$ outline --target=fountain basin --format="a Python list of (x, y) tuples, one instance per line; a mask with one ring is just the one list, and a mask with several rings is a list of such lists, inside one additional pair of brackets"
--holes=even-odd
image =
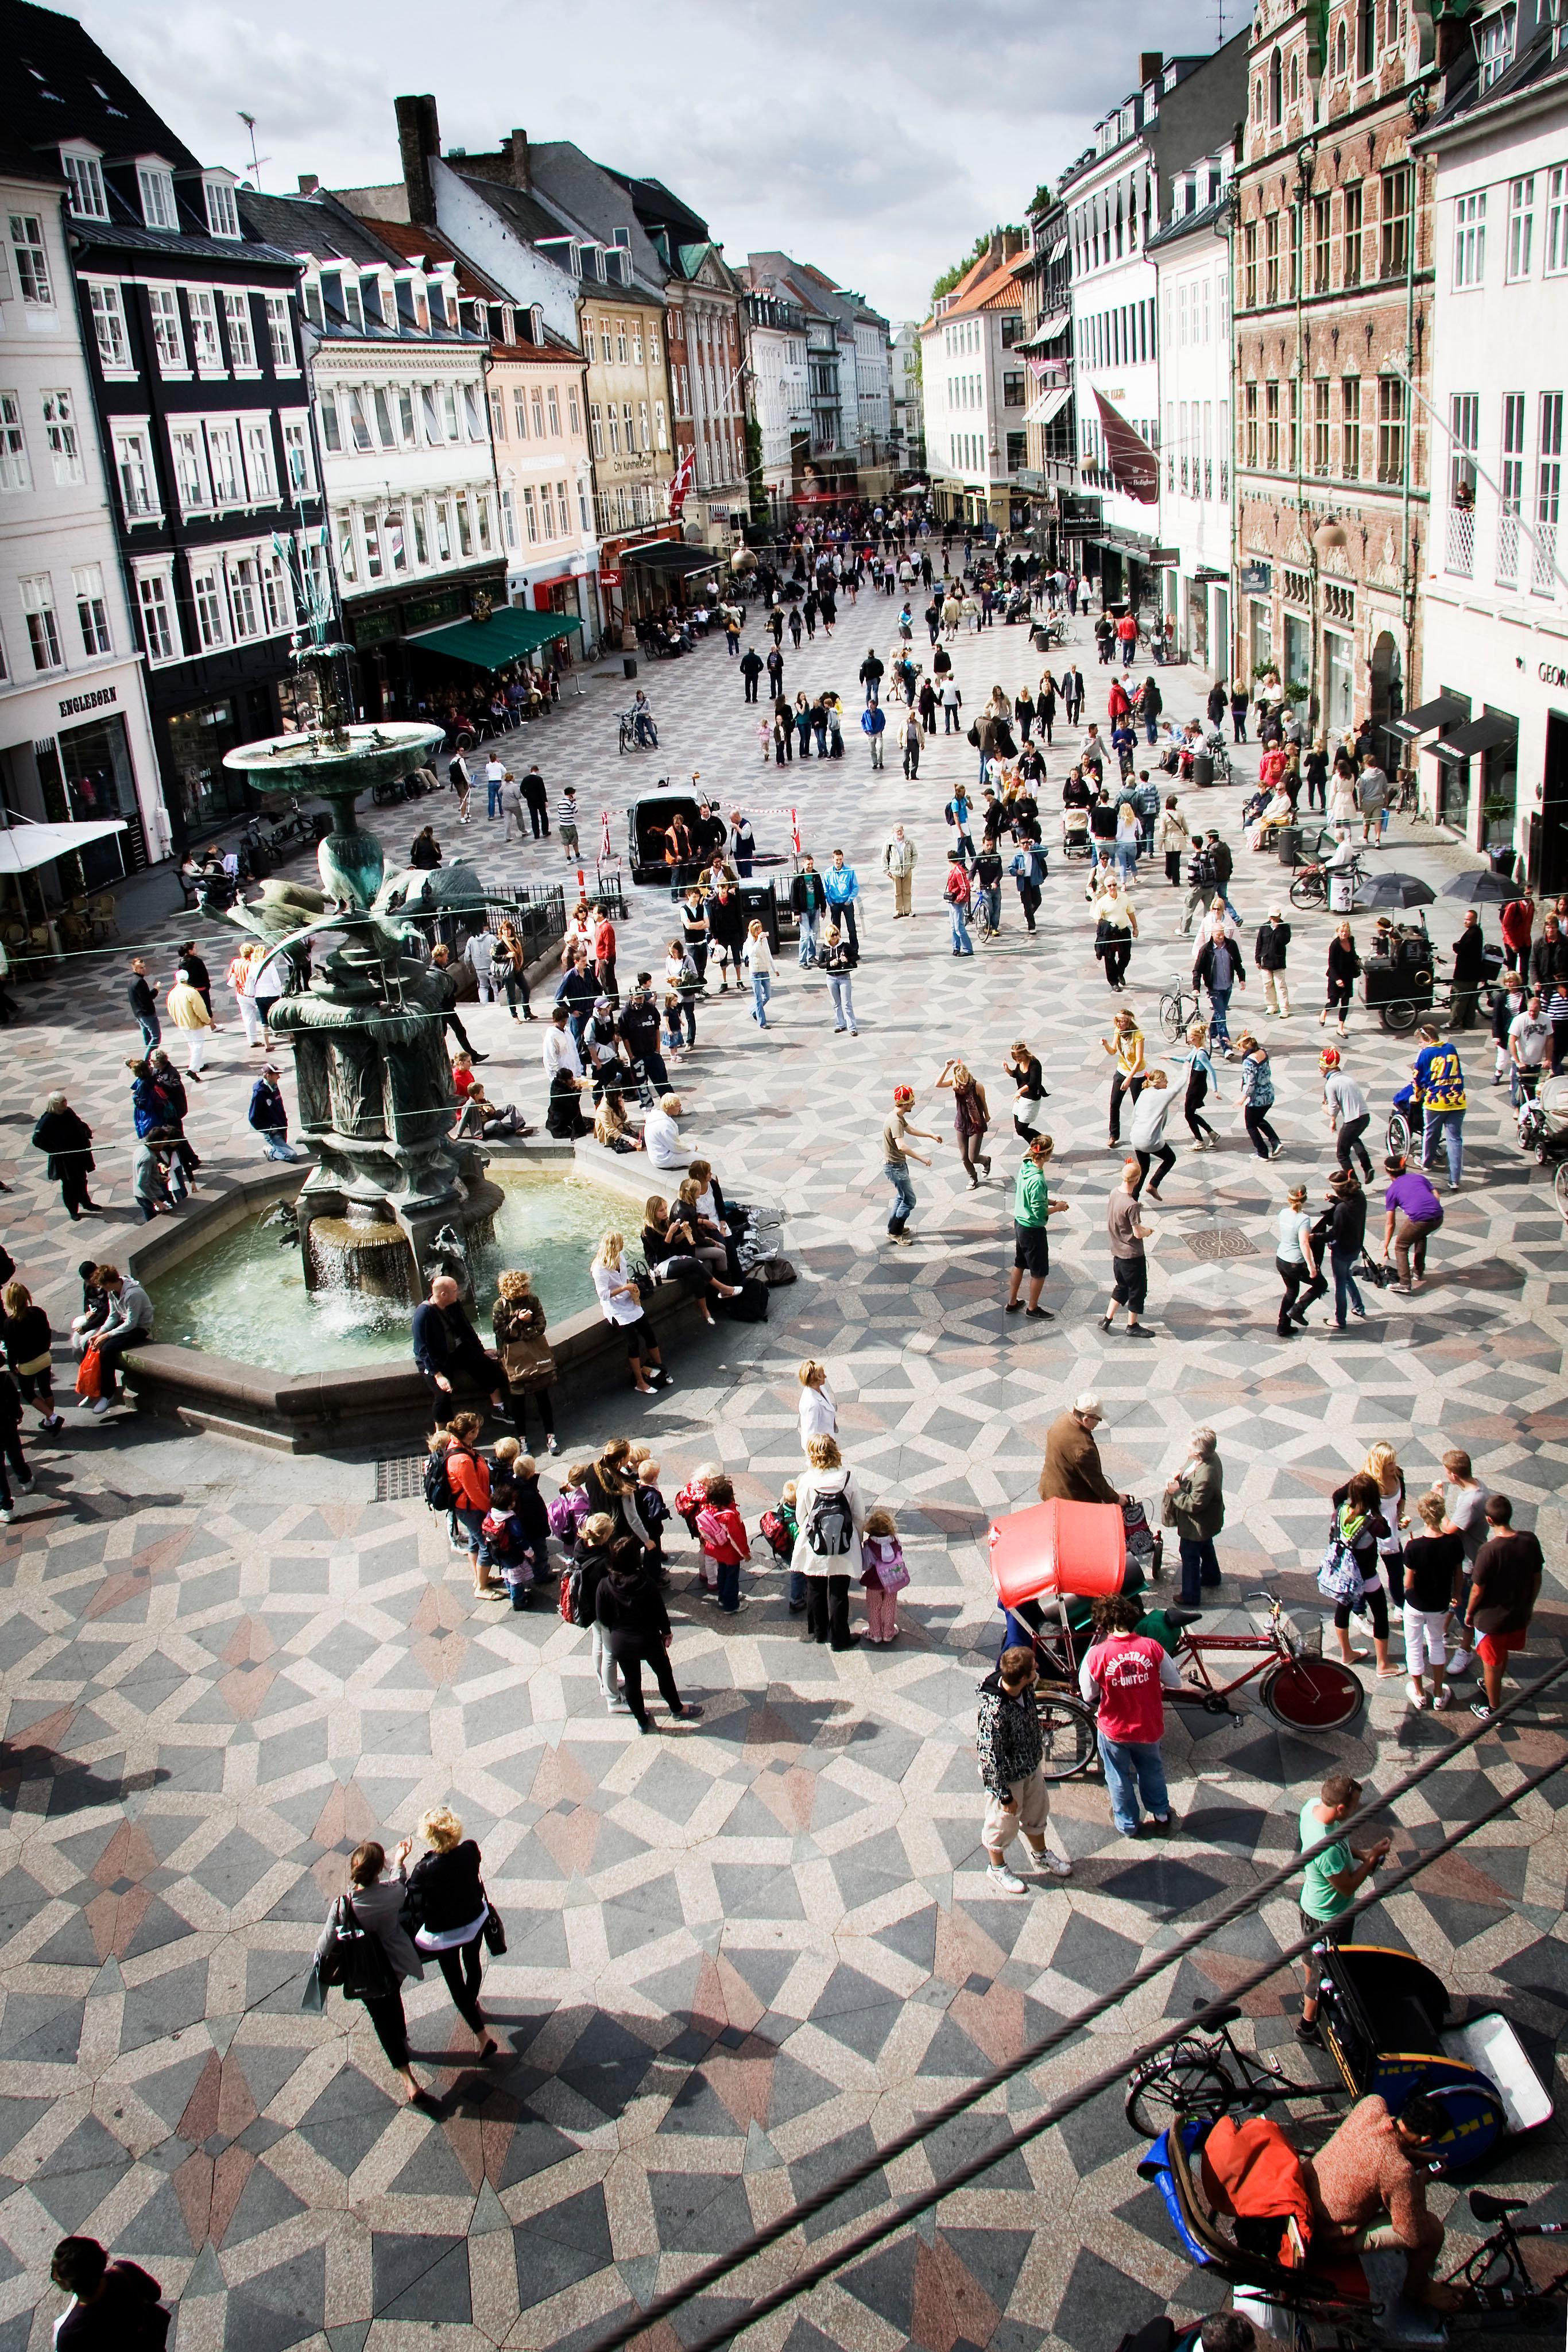
[[(408, 1307), (361, 1293), (331, 1299), (323, 1308), (307, 1295), (298, 1251), (279, 1251), (275, 1232), (255, 1232), (263, 1213), (297, 1195), (310, 1170), (304, 1162), (225, 1182), (221, 1178), (172, 1218), (159, 1221), (127, 1255), (128, 1268), (155, 1299), (158, 1338), (122, 1360), (140, 1407), (214, 1432), (294, 1453), (335, 1451), (406, 1435), (412, 1446), (432, 1420), (431, 1395), (411, 1362)], [(508, 1197), (496, 1241), (476, 1252), (476, 1324), (486, 1339), (495, 1274), (504, 1265), (527, 1265), (549, 1317), (549, 1338), (563, 1390), (624, 1382), (624, 1350), (598, 1308), (588, 1265), (600, 1235), (611, 1223), (634, 1238), (653, 1171), (591, 1146), (532, 1142), (490, 1149), (489, 1176)], [(659, 1333), (696, 1320), (695, 1306), (677, 1284), (659, 1284), (645, 1307)], [(255, 1286), (225, 1303), (215, 1295), (226, 1276), (249, 1262)], [(552, 1202), (551, 1214), (526, 1217), (528, 1193)]]

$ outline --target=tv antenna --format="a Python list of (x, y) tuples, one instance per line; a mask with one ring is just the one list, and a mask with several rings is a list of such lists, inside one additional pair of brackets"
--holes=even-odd
[(250, 165), (252, 186), (260, 194), (259, 174), (261, 165), (272, 158), (259, 158), (256, 152), (256, 117), (243, 110), (237, 110), (238, 118), (246, 126), (249, 135), (251, 153)]

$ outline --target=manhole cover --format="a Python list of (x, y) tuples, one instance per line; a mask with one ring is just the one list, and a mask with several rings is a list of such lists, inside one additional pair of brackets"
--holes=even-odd
[(423, 1499), (423, 1477), (426, 1456), (422, 1454), (381, 1460), (375, 1464), (374, 1500), (379, 1501)]
[(1241, 1228), (1213, 1228), (1184, 1236), (1186, 1245), (1198, 1259), (1209, 1262), (1258, 1254), (1255, 1244)]

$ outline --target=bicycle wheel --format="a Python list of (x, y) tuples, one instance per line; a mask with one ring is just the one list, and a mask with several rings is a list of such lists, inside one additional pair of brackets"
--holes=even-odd
[(1396, 1109), (1390, 1114), (1386, 1130), (1386, 1150), (1389, 1157), (1403, 1157), (1407, 1155), (1412, 1142), (1412, 1131), (1410, 1123), (1403, 1111)]
[(1260, 1702), (1275, 1719), (1291, 1728), (1312, 1731), (1343, 1727), (1355, 1719), (1364, 1705), (1364, 1691), (1359, 1677), (1337, 1662), (1312, 1656), (1286, 1660), (1265, 1675), (1260, 1685)]
[(1093, 1716), (1081, 1701), (1064, 1693), (1037, 1692), (1036, 1703), (1043, 1741), (1042, 1774), (1048, 1781), (1061, 1781), (1076, 1777), (1087, 1769), (1097, 1753)]
[(1325, 885), (1321, 870), (1310, 869), (1291, 882), (1290, 894), (1291, 904), (1300, 909), (1305, 909), (1323, 904), (1325, 896)]
[(1185, 1001), (1179, 990), (1171, 990), (1162, 995), (1159, 1006), (1159, 1017), (1165, 1034), (1174, 1041), (1183, 1037), (1186, 1024), (1185, 1016)]
[(1380, 1007), (1381, 1026), (1394, 1034), (1406, 1034), (1416, 1026), (1420, 1009), (1416, 1003), (1407, 1000), (1400, 1000)]
[(1559, 1163), (1553, 1181), (1554, 1196), (1558, 1206), (1564, 1217), (1568, 1220), (1568, 1161)]
[(1199, 2043), (1178, 2043), (1171, 2054), (1146, 2062), (1130, 2077), (1124, 2105), (1127, 2122), (1145, 2139), (1154, 2140), (1178, 2116), (1222, 2112), (1234, 2097), (1237, 2087), (1228, 2071)]

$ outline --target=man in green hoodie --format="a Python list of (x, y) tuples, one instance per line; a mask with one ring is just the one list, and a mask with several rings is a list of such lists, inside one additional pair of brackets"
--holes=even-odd
[(1038, 1134), (1031, 1139), (1017, 1174), (1014, 1207), (1015, 1256), (1005, 1312), (1018, 1311), (1022, 1304), (1020, 1289), (1027, 1278), (1027, 1318), (1051, 1320), (1051, 1312), (1040, 1305), (1042, 1285), (1049, 1272), (1049, 1217), (1065, 1209), (1065, 1202), (1051, 1200), (1044, 1171), (1055, 1149), (1051, 1137)]

